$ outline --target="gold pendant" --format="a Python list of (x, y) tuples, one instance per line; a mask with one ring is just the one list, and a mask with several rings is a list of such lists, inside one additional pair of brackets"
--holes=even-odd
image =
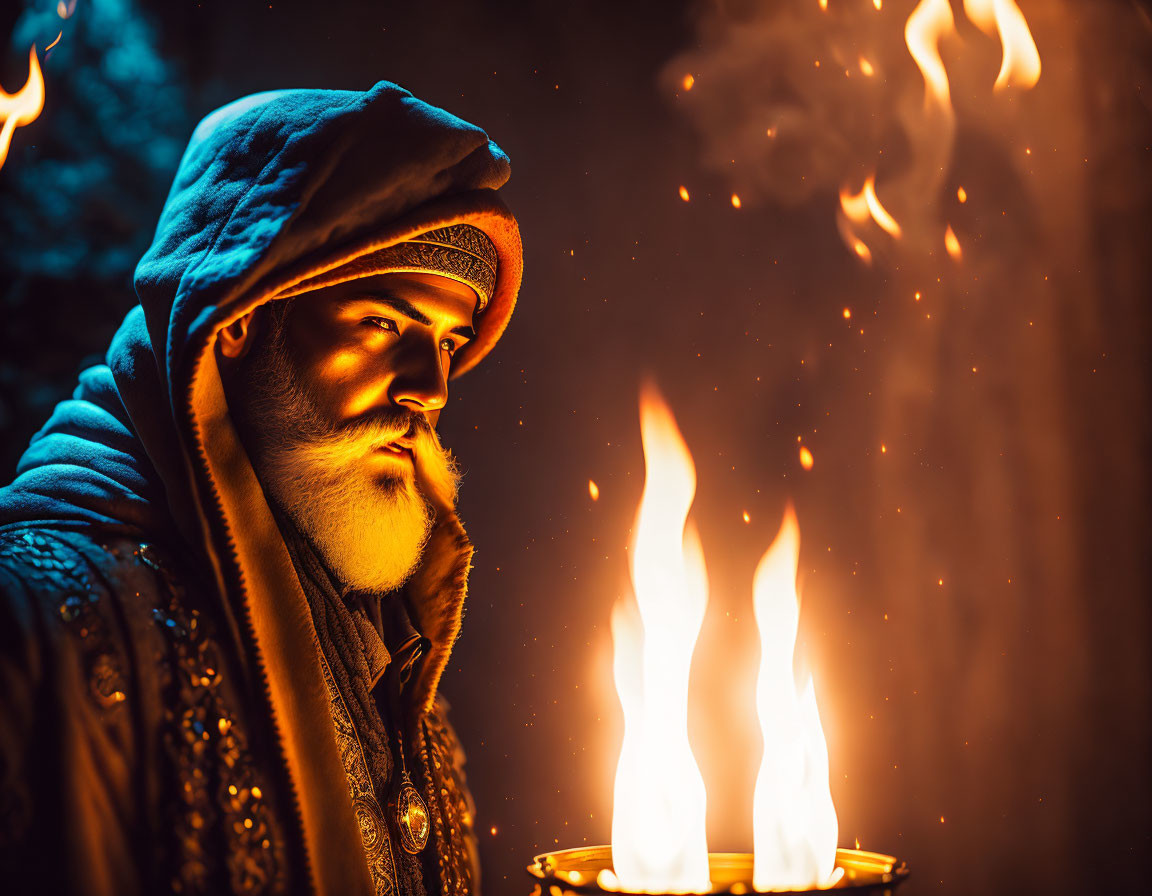
[(401, 843), (406, 852), (414, 855), (420, 853), (427, 843), (430, 830), (429, 808), (405, 771), (397, 799), (397, 820)]

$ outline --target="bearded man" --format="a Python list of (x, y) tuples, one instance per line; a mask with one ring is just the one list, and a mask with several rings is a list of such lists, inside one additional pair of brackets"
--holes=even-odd
[(14, 483), (0, 491), (0, 884), (4, 892), (110, 894), (162, 893), (468, 894), (478, 892), (473, 812), (461, 769), (463, 757), (436, 689), (459, 629), (472, 549), (454, 510), (458, 474), (434, 432), (450, 379), (476, 365), (501, 336), (515, 304), (522, 267), (518, 226), (495, 192), (508, 180), (508, 158), (482, 131), (383, 81), (368, 92), (288, 91), (256, 95), (229, 105), (201, 121), (183, 158), (152, 245), (135, 272), (139, 305), (129, 313), (101, 365), (82, 372), (73, 399), (62, 403), (22, 457)]

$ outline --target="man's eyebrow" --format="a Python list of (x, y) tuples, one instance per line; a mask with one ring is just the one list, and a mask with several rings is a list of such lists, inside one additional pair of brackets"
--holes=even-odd
[(469, 340), (475, 339), (477, 335), (475, 329), (469, 326), (462, 326), (451, 329), (450, 333), (457, 335)]
[(392, 295), (382, 294), (353, 295), (340, 303), (344, 308), (362, 302), (372, 302), (389, 306), (410, 319), (426, 326), (432, 325), (432, 320), (413, 305), (405, 299)]

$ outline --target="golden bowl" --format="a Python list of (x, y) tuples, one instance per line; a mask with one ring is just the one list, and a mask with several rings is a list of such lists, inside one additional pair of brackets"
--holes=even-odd
[[(529, 874), (538, 881), (536, 892), (540, 896), (575, 896), (581, 894), (621, 893), (625, 896), (643, 896), (629, 891), (605, 890), (596, 883), (600, 871), (612, 868), (611, 846), (604, 845), (563, 850), (539, 855), (527, 869)], [(844, 872), (831, 890), (874, 894), (878, 896), (888, 896), (910, 873), (905, 863), (891, 856), (854, 849), (837, 849), (836, 865)], [(753, 857), (751, 853), (710, 853), (709, 858), (710, 876), (713, 886), (709, 893), (736, 896), (755, 893), (752, 883), (753, 871)], [(774, 891), (774, 893), (819, 892), (815, 890), (794, 891)]]

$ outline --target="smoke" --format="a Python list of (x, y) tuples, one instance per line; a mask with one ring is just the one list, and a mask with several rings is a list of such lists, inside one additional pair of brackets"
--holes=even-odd
[[(843, 690), (860, 676), (873, 676), (895, 724), (888, 735), (852, 730), (857, 757), (872, 743), (878, 762), (839, 757), (859, 778), (899, 780), (899, 790), (859, 783), (839, 791), (848, 824), (878, 826), (912, 854), (929, 858), (932, 878), (966, 890), (1063, 890), (1078, 872), (1069, 856), (1121, 826), (1099, 822), (1108, 792), (1119, 816), (1146, 826), (1147, 810), (1103, 780), (1117, 775), (1096, 765), (1099, 788), (1084, 784), (1102, 717), (1121, 754), (1136, 755), (1120, 731), (1145, 744), (1149, 731), (1098, 700), (1119, 679), (1147, 697), (1147, 659), (1139, 653), (1146, 612), (1131, 588), (1141, 577), (1136, 532), (1148, 480), (1139, 453), (1148, 429), (1122, 409), (1147, 406), (1146, 384), (1133, 376), (1144, 340), (1115, 322), (1148, 319), (1132, 303), (1148, 279), (1120, 222), (1147, 213), (1149, 177), (1133, 164), (1147, 134), (1147, 118), (1104, 111), (1148, 76), (1132, 62), (1147, 40), (1130, 5), (1021, 2), (1045, 65), (1036, 87), (993, 89), (1002, 57), (1000, 43), (966, 20), (961, 3), (925, 2), (956, 28), (919, 24), (938, 43), (950, 103), (934, 98), (904, 39), (914, 3), (796, 2), (709, 5), (697, 19), (696, 47), (673, 58), (660, 82), (698, 137), (700, 166), (723, 177), (747, 205), (786, 218), (804, 204), (826, 209), (829, 229), (837, 219), (837, 192), (857, 193), (874, 172), (877, 196), (902, 228), (897, 237), (869, 219), (848, 229), (871, 249), (872, 275), (861, 265), (853, 310), (867, 313), (868, 364), (816, 400), (827, 412), (811, 426), (853, 421), (841, 438), (886, 450), (870, 453), (866, 489), (844, 475), (841, 500), (859, 509), (875, 577), (867, 584), (869, 606), (886, 621), (880, 630), (852, 617), (852, 641), (877, 638), (876, 670), (833, 668)], [(1126, 580), (1118, 600), (1137, 623), (1130, 628), (1101, 626), (1096, 594), (1104, 578)], [(945, 856), (931, 844), (930, 822), (946, 823), (950, 843), (981, 844), (980, 861)], [(814, 293), (834, 293), (837, 282), (817, 263), (808, 274)], [(944, 233), (951, 226), (960, 252), (946, 252)], [(848, 397), (863, 379), (867, 404)], [(1006, 806), (1028, 834), (1015, 833)]]

